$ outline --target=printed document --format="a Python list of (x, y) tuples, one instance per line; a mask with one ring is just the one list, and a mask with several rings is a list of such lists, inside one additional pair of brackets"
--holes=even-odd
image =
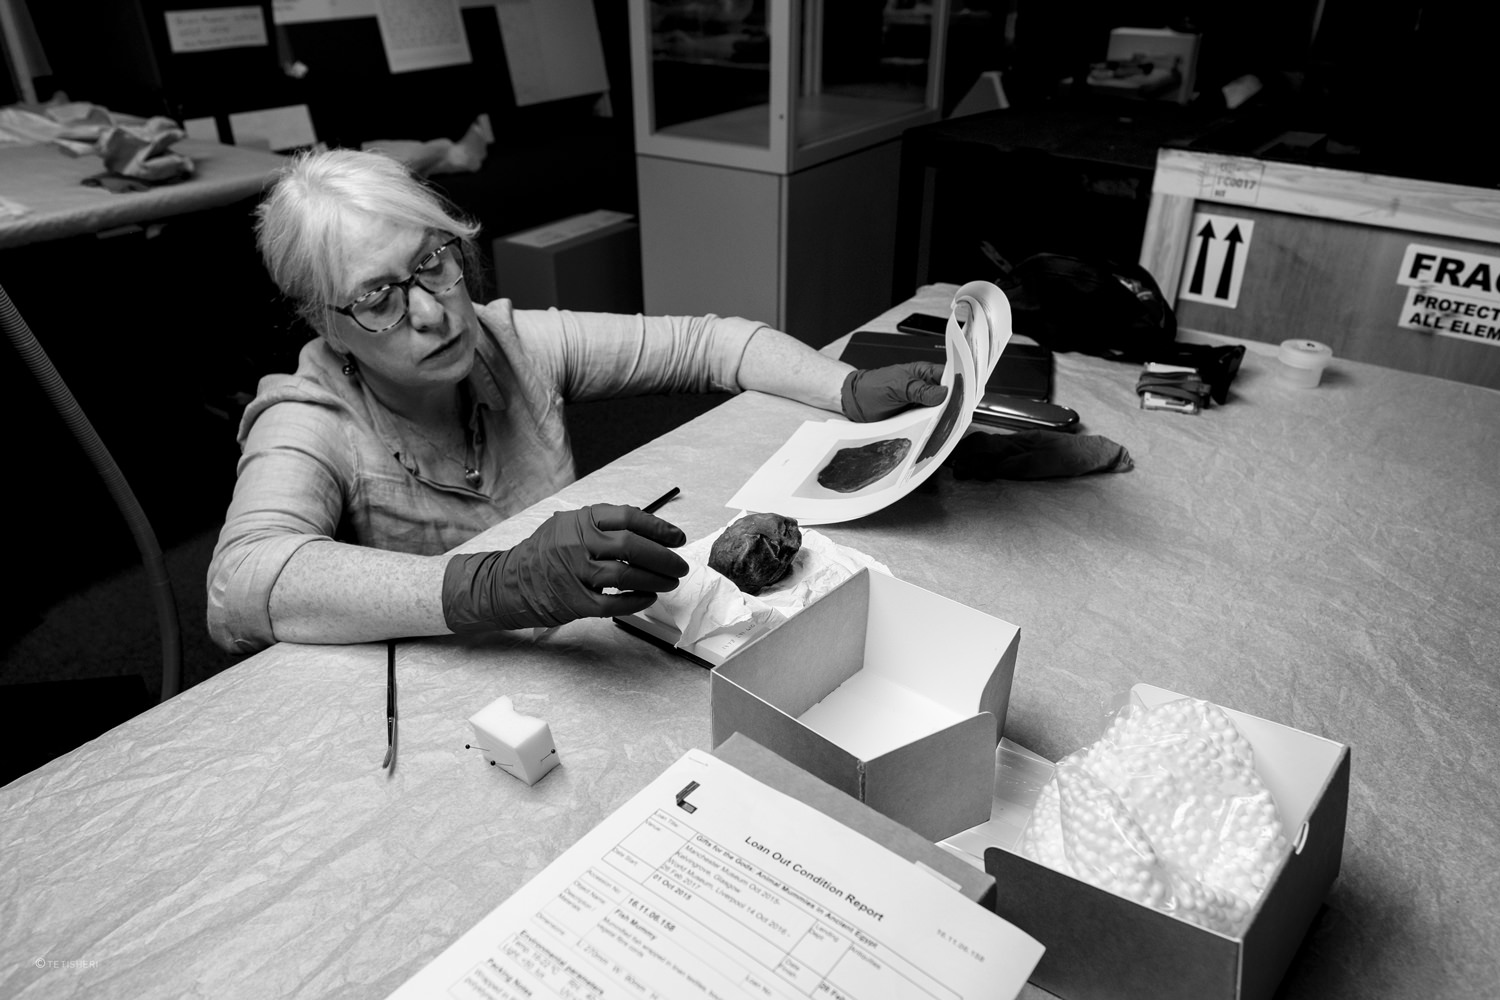
[(902, 998), (921, 1000), (1017, 996), (1044, 950), (1035, 940), (892, 851), (705, 752), (692, 750), (393, 993), (393, 1000), (439, 997), (461, 1000), (611, 1000), (707, 1000), (754, 997), (763, 1000)]

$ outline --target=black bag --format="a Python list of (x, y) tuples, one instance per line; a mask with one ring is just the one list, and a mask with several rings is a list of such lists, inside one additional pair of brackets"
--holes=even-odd
[(996, 283), (1005, 293), (1012, 309), (1013, 330), (1057, 352), (1078, 352), (1131, 363), (1162, 360), (1176, 339), (1175, 312), (1151, 275), (1142, 266), (1103, 260), (1088, 260), (1060, 254), (1036, 254), (1011, 267), (987, 242), (981, 250), (1001, 271)]

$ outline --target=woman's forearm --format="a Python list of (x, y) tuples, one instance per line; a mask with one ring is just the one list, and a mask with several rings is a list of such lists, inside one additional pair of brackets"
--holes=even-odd
[(365, 642), (397, 637), (449, 634), (442, 610), (442, 584), (448, 556), (419, 556), (324, 540), (306, 543), (289, 559), (270, 593), (269, 610), (275, 636), (281, 641), (327, 644)]
[(844, 380), (853, 369), (850, 365), (824, 355), (786, 334), (764, 326), (757, 331), (747, 344), (739, 367), (739, 383), (743, 387), (798, 400), (835, 413), (842, 412), (841, 391)]

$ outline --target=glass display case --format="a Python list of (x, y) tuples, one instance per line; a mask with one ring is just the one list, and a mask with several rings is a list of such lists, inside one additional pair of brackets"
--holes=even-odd
[(631, 0), (632, 66), (637, 153), (785, 174), (900, 135), (905, 128), (938, 118), (948, 3), (912, 0)]

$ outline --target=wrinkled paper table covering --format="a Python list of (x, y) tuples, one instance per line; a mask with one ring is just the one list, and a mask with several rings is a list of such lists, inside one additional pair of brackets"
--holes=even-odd
[(27, 209), (23, 214), (0, 216), (0, 249), (97, 232), (131, 224), (138, 224), (228, 204), (258, 195), (280, 167), (284, 158), (264, 151), (185, 138), (173, 144), (173, 150), (193, 159), (195, 171), (190, 179), (145, 191), (120, 194), (82, 184), (83, 179), (104, 169), (98, 156), (69, 156), (51, 144), (0, 144), (0, 196)]
[[(818, 530), (888, 565), (895, 576), (1021, 626), (1007, 737), (1053, 760), (1095, 737), (1108, 699), (1142, 680), (1351, 744), (1353, 768), (1343, 870), (1282, 987), (1285, 998), (1486, 997), (1500, 978), (1500, 726), (1500, 538), (1500, 393), (1343, 361), (1313, 391), (1281, 387), (1252, 348), (1226, 405), (1197, 416), (1139, 410), (1132, 367), (1076, 355), (1058, 356), (1056, 401), (1081, 412), (1086, 430), (1125, 444), (1138, 463), (1131, 474), (1036, 482), (959, 482), (946, 472), (877, 516)], [(0, 994), (8, 998), (382, 998), (686, 749), (709, 744), (708, 672), (601, 619), (563, 626), (540, 641), (427, 641), (398, 647), (400, 734), (394, 775), (379, 771), (385, 736), (384, 646), (274, 646), (0, 791)], [(696, 539), (726, 523), (728, 497), (812, 412), (790, 401), (750, 394), (734, 399), (482, 535), (471, 547), (516, 543), (556, 509), (594, 502), (645, 503), (676, 484), (683, 493), (660, 512)], [(502, 693), (551, 725), (563, 764), (530, 789), (463, 750), (466, 717)], [(941, 286), (863, 326), (887, 330), (914, 307), (941, 314), (953, 286)], [(36, 968), (36, 959), (90, 965)]]

